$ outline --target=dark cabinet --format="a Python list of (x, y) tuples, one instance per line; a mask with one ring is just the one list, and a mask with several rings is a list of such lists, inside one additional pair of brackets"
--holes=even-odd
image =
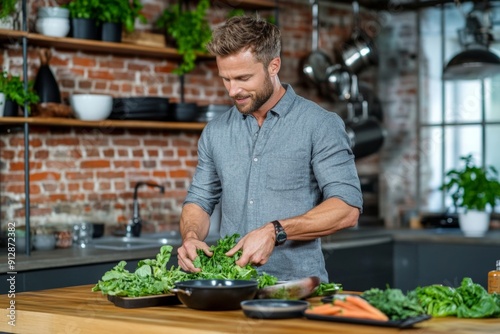
[(332, 248), (325, 245), (323, 251), (330, 282), (339, 283), (343, 285), (344, 290), (355, 291), (362, 291), (377, 287), (383, 289), (388, 285), (393, 286), (393, 242), (388, 238), (383, 238), (372, 240), (359, 240), (358, 243), (351, 243), (342, 245), (342, 243), (332, 244)]
[(439, 284), (456, 287), (460, 285), (461, 281), (464, 277), (469, 277), (475, 282), (487, 288), (487, 275), (489, 271), (494, 269), (496, 260), (500, 259), (500, 248), (496, 245), (426, 243), (396, 242), (394, 248), (395, 259), (394, 262), (394, 270), (395, 274), (394, 281), (395, 286), (401, 288), (404, 292), (420, 286), (435, 284)]

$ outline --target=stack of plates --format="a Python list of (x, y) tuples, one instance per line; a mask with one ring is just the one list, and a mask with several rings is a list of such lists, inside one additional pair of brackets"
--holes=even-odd
[(225, 112), (231, 108), (232, 107), (231, 105), (215, 104), (210, 104), (206, 106), (200, 106), (198, 112), (198, 116), (197, 121), (200, 122), (207, 122), (211, 120), (215, 117)]
[(131, 97), (127, 98), (113, 98), (113, 107), (111, 115), (109, 117), (110, 119), (131, 120), (160, 120), (165, 121), (169, 120), (169, 98), (153, 97)]

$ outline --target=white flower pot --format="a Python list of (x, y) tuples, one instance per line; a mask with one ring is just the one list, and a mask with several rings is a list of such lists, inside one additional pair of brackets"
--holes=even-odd
[(485, 235), (489, 228), (490, 218), (490, 214), (487, 212), (474, 210), (470, 210), (466, 213), (459, 213), (459, 225), (461, 229), (465, 236), (470, 237), (481, 237)]

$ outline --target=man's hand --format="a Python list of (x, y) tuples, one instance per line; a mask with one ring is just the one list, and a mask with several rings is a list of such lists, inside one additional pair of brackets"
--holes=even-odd
[(183, 241), (182, 246), (178, 248), (178, 263), (182, 269), (188, 272), (196, 273), (201, 271), (201, 269), (194, 266), (193, 262), (198, 255), (196, 250), (201, 249), (208, 257), (213, 255), (211, 251), (209, 246), (204, 242), (193, 238), (188, 238)]
[(242, 238), (240, 240), (233, 248), (226, 253), (227, 256), (233, 256), (237, 251), (242, 250), (242, 256), (235, 262), (238, 266), (242, 267), (250, 263), (251, 265), (258, 266), (265, 264), (267, 262), (273, 251), (275, 246), (275, 237), (274, 226), (271, 224), (265, 224), (264, 226), (252, 231)]

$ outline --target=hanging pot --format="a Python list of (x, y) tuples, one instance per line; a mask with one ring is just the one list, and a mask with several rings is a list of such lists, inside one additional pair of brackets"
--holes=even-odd
[[(382, 105), (380, 100), (368, 84), (362, 82), (357, 85), (359, 86), (358, 100), (348, 99), (342, 99), (334, 93), (329, 93), (329, 96), (325, 95), (325, 97), (329, 98), (334, 104), (333, 110), (345, 121), (353, 121), (354, 118), (362, 118), (363, 112), (363, 101), (368, 102), (368, 110), (367, 112), (368, 116), (375, 117), (378, 121), (383, 122), (383, 112)], [(348, 115), (350, 111), (353, 115)]]
[(351, 119), (346, 122), (346, 130), (351, 142), (351, 149), (352, 149), (356, 159), (366, 157), (379, 151), (383, 144), (386, 136), (386, 131), (375, 117), (368, 115), (368, 105), (367, 101), (361, 101), (363, 114), (360, 118), (352, 117), (353, 114), (352, 107), (349, 107), (350, 111)]
[(311, 0), (312, 4), (313, 34), (312, 32), (312, 52), (305, 58), (301, 60), (302, 76), (306, 84), (312, 87), (317, 87), (318, 84), (326, 81), (327, 77), (326, 71), (332, 64), (332, 62), (326, 53), (319, 49), (318, 45), (319, 39), (318, 5), (318, 0)]
[(335, 49), (334, 52), (337, 58), (341, 59), (343, 63), (352, 73), (357, 74), (369, 66), (378, 64), (378, 54), (373, 41), (361, 28), (359, 22), (359, 5), (357, 1), (353, 1), (352, 5), (353, 7), (353, 30), (351, 38), (342, 45), (342, 47)]
[(46, 49), (40, 49), (39, 54), (41, 65), (36, 76), (33, 88), (40, 98), (39, 101), (41, 103), (51, 102), (56, 103), (61, 103), (61, 96), (58, 84), (49, 66), (51, 55), (50, 50)]
[(350, 73), (345, 66), (340, 64), (336, 64), (327, 68), (326, 73), (327, 78), (325, 82), (321, 84), (321, 91), (323, 96), (332, 98), (333, 101), (344, 101), (349, 100), (352, 82)]

